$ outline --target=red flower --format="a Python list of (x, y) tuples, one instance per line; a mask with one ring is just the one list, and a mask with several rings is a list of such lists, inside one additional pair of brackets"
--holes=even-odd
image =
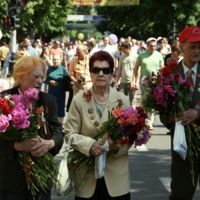
[(2, 114), (7, 115), (12, 113), (14, 107), (9, 101), (4, 98), (1, 98), (0, 96), (0, 110)]
[(178, 73), (174, 73), (174, 79), (178, 80), (180, 78), (180, 74)]
[(189, 90), (191, 86), (190, 83), (188, 83), (187, 81), (182, 84), (182, 85), (187, 87)]
[(39, 116), (42, 112), (40, 108), (38, 106), (36, 109), (36, 114), (39, 114)]
[(162, 75), (165, 77), (169, 76), (171, 73), (171, 69), (167, 66), (163, 68), (162, 71)]
[(170, 60), (168, 63), (168, 67), (171, 69), (177, 69), (178, 68), (178, 64), (177, 61), (173, 60)]
[(127, 119), (123, 116), (121, 116), (118, 120), (117, 122), (119, 123), (121, 127), (125, 127), (127, 125), (126, 120)]
[(123, 110), (121, 108), (117, 108), (112, 111), (112, 115), (115, 117), (113, 118), (117, 118), (123, 115)]
[(145, 111), (144, 113), (144, 109), (141, 107), (136, 107), (137, 112), (138, 110), (138, 115), (141, 117), (146, 118), (147, 117)]
[(128, 144), (129, 140), (130, 139), (124, 137), (120, 139), (120, 143), (121, 145)]
[(134, 125), (138, 123), (138, 118), (137, 117), (134, 113), (130, 113), (128, 118), (126, 120), (126, 124), (129, 125)]

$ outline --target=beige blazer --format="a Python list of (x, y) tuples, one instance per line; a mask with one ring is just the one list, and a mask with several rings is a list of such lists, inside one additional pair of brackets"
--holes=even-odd
[[(123, 103), (122, 109), (127, 108), (130, 104), (128, 97), (121, 93), (110, 87), (109, 98), (107, 104), (101, 119), (99, 120), (97, 115), (93, 92), (93, 88), (89, 88), (92, 93), (91, 99), (89, 101), (84, 98), (83, 91), (74, 96), (70, 108), (65, 126), (66, 136), (66, 143), (69, 135), (73, 138), (72, 147), (87, 156), (89, 156), (91, 147), (95, 141), (95, 140), (91, 138), (97, 134), (101, 127), (103, 122), (107, 121), (108, 117), (108, 110), (110, 111), (118, 106), (117, 100), (121, 99)], [(114, 197), (126, 194), (130, 191), (129, 166), (128, 150), (132, 145), (123, 145), (119, 151), (112, 151), (106, 159), (106, 164), (104, 177), (109, 194)], [(94, 171), (90, 177), (84, 185), (82, 189), (76, 192), (76, 196), (84, 198), (88, 198), (92, 196), (95, 190), (96, 185), (96, 181)], [(76, 176), (76, 187), (78, 184), (81, 176)]]

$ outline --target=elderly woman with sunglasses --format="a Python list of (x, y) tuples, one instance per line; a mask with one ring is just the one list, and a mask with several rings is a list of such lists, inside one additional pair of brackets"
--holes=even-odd
[[(66, 143), (70, 139), (72, 142), (71, 147), (86, 156), (91, 155), (95, 157), (103, 153), (104, 149), (93, 137), (97, 135), (102, 126), (103, 122), (108, 121), (108, 112), (117, 107), (118, 105), (118, 99), (123, 101), (122, 109), (126, 108), (130, 105), (128, 97), (110, 87), (110, 83), (113, 73), (114, 62), (110, 54), (104, 51), (98, 51), (90, 58), (89, 65), (90, 73), (93, 85), (90, 89), (81, 92), (74, 96), (68, 115), (68, 117), (65, 125), (66, 139)], [(128, 150), (131, 146), (125, 145), (120, 147), (116, 145), (116, 143), (109, 138), (108, 141), (110, 153), (106, 158), (106, 163), (104, 177), (100, 179), (95, 179), (95, 172), (93, 172), (87, 181), (86, 181), (81, 190), (76, 191), (75, 196), (75, 200), (82, 200), (86, 199), (95, 200), (108, 200), (112, 199), (123, 200), (130, 200), (129, 164), (128, 161)], [(76, 190), (81, 178), (85, 174), (77, 174), (75, 180)]]

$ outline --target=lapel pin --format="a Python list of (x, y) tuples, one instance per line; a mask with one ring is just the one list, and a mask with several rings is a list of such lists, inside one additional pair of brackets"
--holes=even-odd
[(93, 108), (89, 108), (88, 111), (89, 114), (92, 114), (94, 112)]

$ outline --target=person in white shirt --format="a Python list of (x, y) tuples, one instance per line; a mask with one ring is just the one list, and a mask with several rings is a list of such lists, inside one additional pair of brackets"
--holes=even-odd
[(100, 47), (100, 50), (108, 52), (114, 59), (114, 57), (115, 51), (113, 47), (109, 44), (109, 40), (110, 40), (108, 36), (104, 36), (104, 37), (103, 41), (104, 45)]
[(136, 40), (134, 39), (132, 39), (131, 44), (132, 42), (131, 50), (133, 53), (138, 54), (138, 50), (139, 48), (137, 44), (136, 45)]
[(70, 65), (70, 64), (76, 53), (74, 49), (73, 48), (73, 44), (70, 42), (69, 44), (68, 42), (67, 49), (64, 53), (64, 62), (65, 66), (69, 71)]
[(99, 51), (100, 51), (100, 49), (96, 47), (96, 43), (95, 40), (90, 40), (92, 41), (89, 41), (88, 45), (89, 51), (89, 55), (88, 53), (89, 57), (89, 58), (95, 53)]

